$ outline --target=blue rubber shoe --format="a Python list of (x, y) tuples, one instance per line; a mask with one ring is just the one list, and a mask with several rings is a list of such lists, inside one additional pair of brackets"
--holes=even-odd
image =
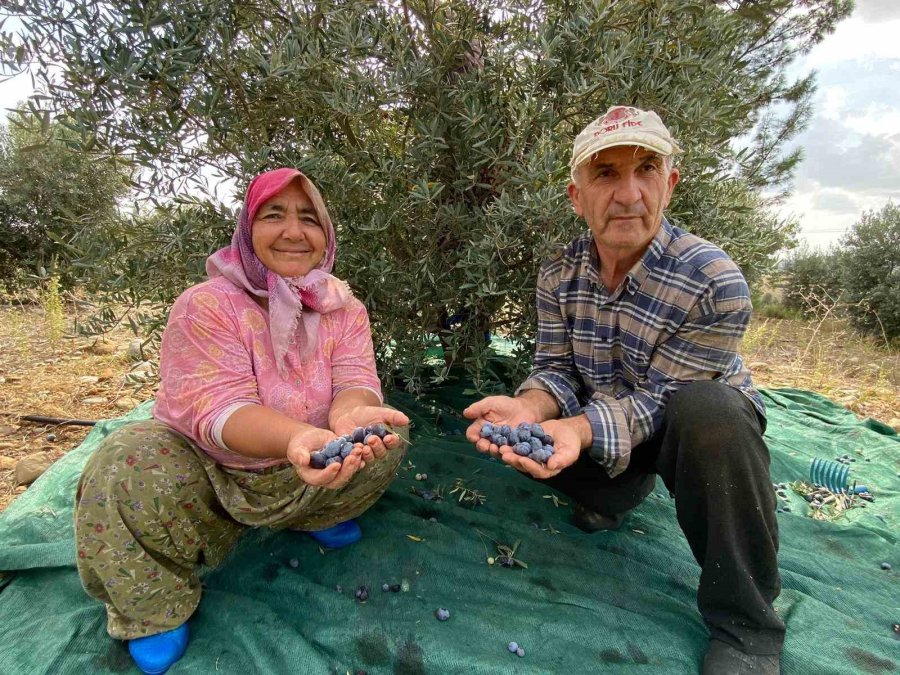
[(185, 652), (189, 638), (188, 624), (184, 623), (177, 628), (157, 634), (145, 637), (133, 639), (128, 642), (129, 651), (135, 663), (141, 672), (147, 675), (160, 675), (167, 671), (169, 667), (181, 658)]
[(353, 520), (348, 520), (326, 529), (315, 531), (306, 531), (312, 538), (325, 547), (335, 549), (345, 547), (357, 542), (362, 538), (362, 533), (358, 524)]

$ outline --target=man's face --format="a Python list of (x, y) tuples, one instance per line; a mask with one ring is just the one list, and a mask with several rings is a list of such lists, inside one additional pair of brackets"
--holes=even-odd
[(667, 170), (662, 156), (641, 146), (617, 146), (600, 151), (589, 161), (578, 168), (575, 182), (569, 184), (568, 193), (577, 215), (585, 218), (599, 250), (621, 253), (635, 253), (644, 249), (657, 233), (661, 224), (663, 211), (668, 205), (679, 176), (678, 169)]
[(293, 277), (306, 275), (323, 259), (326, 243), (326, 235), (319, 221), (313, 205), (298, 181), (292, 181), (280, 192), (262, 205), (256, 213), (252, 226), (251, 236), (253, 249), (259, 259), (269, 270), (283, 277)]

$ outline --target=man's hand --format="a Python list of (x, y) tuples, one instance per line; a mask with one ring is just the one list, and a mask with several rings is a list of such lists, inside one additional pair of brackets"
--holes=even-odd
[(332, 431), (311, 427), (307, 427), (292, 436), (289, 442), (287, 452), (287, 458), (294, 466), (300, 479), (310, 485), (331, 489), (338, 489), (345, 486), (352, 478), (356, 471), (365, 467), (362, 448), (357, 447), (340, 463), (336, 462), (322, 469), (317, 469), (310, 467), (310, 454), (321, 449), (325, 444), (337, 437)]
[(510, 446), (501, 446), (499, 455), (503, 461), (513, 467), (538, 479), (546, 479), (554, 476), (575, 463), (583, 450), (591, 445), (592, 435), (590, 425), (585, 415), (580, 415), (575, 417), (558, 420), (550, 420), (540, 424), (544, 431), (552, 436), (554, 443), (554, 453), (544, 465), (526, 457), (517, 455)]
[(521, 397), (515, 398), (504, 396), (490, 396), (471, 405), (463, 411), (464, 418), (476, 420), (466, 429), (466, 437), (481, 452), (489, 453), (498, 458), (501, 454), (500, 448), (486, 439), (480, 438), (480, 431), (485, 422), (502, 425), (506, 424), (512, 427), (524, 422), (540, 422), (532, 408)]
[[(376, 406), (357, 406), (349, 410), (336, 419), (333, 426), (335, 435), (350, 434), (356, 427), (365, 427), (377, 424), (383, 424), (391, 426), (405, 426), (409, 424), (409, 418), (401, 412), (391, 408)], [(385, 456), (387, 452), (399, 446), (401, 442), (400, 437), (395, 434), (388, 434), (383, 439), (370, 438), (368, 443), (364, 444), (361, 452), (363, 461), (372, 461)]]

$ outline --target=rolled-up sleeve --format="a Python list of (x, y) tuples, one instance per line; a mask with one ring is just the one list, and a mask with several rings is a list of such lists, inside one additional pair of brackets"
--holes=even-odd
[(742, 367), (738, 351), (751, 316), (749, 292), (744, 281), (740, 280), (712, 287), (691, 310), (685, 322), (670, 338), (654, 350), (645, 378), (630, 392), (615, 397), (599, 392), (594, 393), (583, 409), (591, 424), (594, 439), (589, 454), (612, 476), (622, 473), (628, 465), (632, 448), (647, 440), (661, 428), (666, 404), (670, 396), (685, 384), (700, 380), (713, 380), (734, 375)]

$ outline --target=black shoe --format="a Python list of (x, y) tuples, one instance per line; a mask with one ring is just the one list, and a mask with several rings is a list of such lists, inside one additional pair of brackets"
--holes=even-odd
[(702, 670), (702, 675), (780, 675), (780, 655), (761, 655), (747, 654), (724, 642), (714, 639), (710, 639)]
[(575, 504), (573, 511), (573, 523), (580, 529), (589, 533), (606, 530), (616, 530), (624, 523), (625, 514), (604, 515), (591, 510), (579, 504)]

